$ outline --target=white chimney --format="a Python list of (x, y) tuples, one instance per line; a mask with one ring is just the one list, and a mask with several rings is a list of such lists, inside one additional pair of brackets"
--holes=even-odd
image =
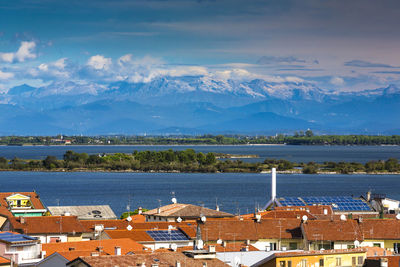
[(271, 199), (272, 201), (276, 199), (276, 168), (272, 168), (271, 173)]
[(178, 261), (176, 261), (176, 267), (181, 267), (181, 263)]
[(120, 256), (121, 254), (121, 247), (117, 246), (115, 248), (115, 255), (116, 255)]
[(142, 207), (139, 207), (138, 210), (138, 214), (141, 215), (142, 213)]

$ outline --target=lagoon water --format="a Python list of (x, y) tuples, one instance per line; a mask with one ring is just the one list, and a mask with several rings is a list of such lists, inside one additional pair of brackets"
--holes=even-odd
[(262, 161), (266, 158), (283, 159), (295, 162), (308, 162), (313, 161), (321, 163), (325, 161), (331, 161), (338, 162), (340, 161), (365, 163), (372, 160), (386, 160), (392, 157), (400, 159), (400, 146), (291, 146), (279, 145), (267, 146), (263, 145), (259, 146), (244, 145), (236, 146), (176, 146), (144, 146), (0, 146), (0, 157), (5, 157), (10, 159), (16, 157), (27, 159), (43, 159), (48, 155), (56, 156), (61, 159), (67, 150), (72, 150), (80, 153), (85, 152), (89, 154), (110, 153), (122, 152), (123, 153), (131, 153), (135, 150), (141, 151), (146, 150), (158, 151), (171, 149), (176, 150), (182, 150), (191, 148), (198, 152), (213, 152), (233, 154), (254, 154), (259, 156), (259, 158), (253, 159), (244, 159), (244, 161)]
[[(245, 213), (252, 212), (257, 205), (261, 207), (265, 204), (270, 195), (270, 174), (213, 174), (161, 173), (94, 173), (70, 172), (66, 173), (36, 172), (0, 172), (0, 191), (6, 192), (27, 191), (35, 190), (39, 193), (44, 204), (49, 206), (60, 205), (86, 205), (109, 204), (118, 216), (125, 211), (128, 204), (134, 209), (140, 206), (147, 208), (157, 208), (160, 200), (161, 205), (170, 204), (171, 192), (175, 192), (178, 202), (202, 205), (206, 207), (214, 208), (217, 201), (222, 210), (233, 213)], [(278, 196), (336, 196), (360, 196), (370, 190), (376, 193), (385, 193), (389, 198), (400, 199), (400, 175), (328, 175), (278, 174), (277, 189)]]

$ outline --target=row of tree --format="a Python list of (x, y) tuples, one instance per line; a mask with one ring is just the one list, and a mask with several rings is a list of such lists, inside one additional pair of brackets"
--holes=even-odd
[(120, 153), (110, 154), (102, 154), (89, 155), (86, 153), (77, 153), (73, 151), (68, 151), (64, 154), (63, 159), (58, 159), (53, 156), (48, 156), (43, 160), (30, 160), (15, 158), (9, 160), (3, 157), (0, 158), (0, 169), (5, 170), (92, 170), (119, 171), (160, 171), (171, 172), (175, 171), (184, 172), (259, 172), (269, 170), (274, 167), (279, 171), (285, 171), (302, 172), (308, 174), (323, 172), (349, 173), (360, 172), (375, 173), (400, 172), (400, 165), (398, 159), (392, 158), (385, 161), (370, 161), (365, 164), (350, 162), (331, 162), (317, 163), (313, 162), (305, 163), (296, 163), (285, 160), (267, 159), (262, 162), (244, 162), (241, 160), (217, 160), (214, 153), (196, 153), (193, 149), (189, 149), (181, 151), (174, 151), (170, 149), (165, 151), (135, 151), (131, 154)]

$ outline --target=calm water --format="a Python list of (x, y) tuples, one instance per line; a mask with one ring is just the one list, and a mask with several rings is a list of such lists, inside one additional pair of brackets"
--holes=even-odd
[(181, 150), (191, 148), (198, 152), (214, 152), (234, 154), (254, 154), (259, 155), (259, 159), (244, 159), (247, 161), (262, 161), (266, 158), (285, 159), (296, 162), (308, 162), (313, 161), (318, 162), (331, 161), (340, 162), (338, 161), (358, 162), (365, 163), (372, 160), (385, 160), (391, 157), (400, 159), (400, 146), (285, 146), (280, 146), (29, 146), (25, 147), (11, 146), (0, 146), (0, 155), (9, 159), (15, 157), (30, 159), (43, 159), (48, 155), (52, 155), (61, 158), (67, 150), (73, 150), (80, 153), (85, 152), (90, 154), (124, 152), (125, 153), (131, 153), (135, 150), (141, 151), (144, 150), (168, 150), (166, 149)]
[[(45, 205), (80, 205), (109, 204), (118, 216), (126, 210), (126, 206), (130, 203), (133, 210), (139, 206), (146, 208), (157, 208), (160, 199), (162, 205), (170, 204), (171, 192), (175, 192), (178, 202), (202, 205), (206, 207), (215, 208), (216, 198), (222, 210), (233, 213), (251, 213), (256, 205), (263, 206), (269, 197), (270, 191), (270, 174), (196, 174), (146, 173), (59, 173), (37, 172), (0, 172), (0, 187), (3, 192), (31, 191), (35, 189), (40, 195)], [(288, 175), (278, 174), (277, 190), (278, 196), (313, 196), (328, 195), (358, 196), (371, 189), (377, 193), (385, 193), (389, 197), (400, 200), (400, 175)]]

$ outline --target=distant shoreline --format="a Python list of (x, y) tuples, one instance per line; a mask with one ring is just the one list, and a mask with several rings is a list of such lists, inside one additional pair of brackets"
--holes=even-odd
[[(38, 170), (24, 170), (4, 169), (0, 169), (0, 173), (3, 172), (29, 172), (36, 173), (40, 172), (51, 173), (51, 172), (56, 173), (155, 173), (153, 174), (162, 173), (173, 173), (178, 174), (182, 173), (189, 174), (220, 174), (218, 173), (235, 174), (243, 173), (252, 174), (270, 174), (272, 171), (250, 172), (218, 172), (220, 171), (212, 172), (185, 172), (176, 170), (164, 171), (158, 171), (152, 170), (148, 171), (130, 170), (99, 170), (79, 169), (69, 170), (65, 169), (61, 169), (45, 170), (46, 169)], [(277, 171), (278, 174), (299, 175), (308, 175), (312, 176), (325, 175), (349, 175), (347, 176), (356, 175), (400, 175), (400, 172), (376, 172), (372, 173), (364, 172), (356, 172), (344, 174), (339, 172), (318, 172), (314, 174), (305, 174), (300, 171)]]

